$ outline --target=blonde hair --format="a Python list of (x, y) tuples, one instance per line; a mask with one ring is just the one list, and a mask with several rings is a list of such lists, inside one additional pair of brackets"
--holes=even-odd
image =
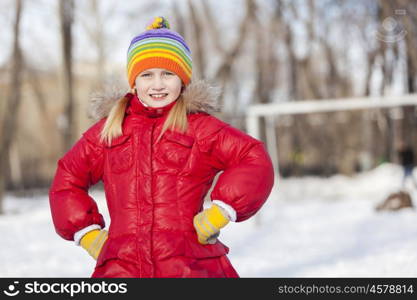
[[(100, 134), (100, 140), (110, 145), (113, 139), (123, 134), (122, 129), (122, 125), (124, 118), (127, 105), (130, 99), (126, 97), (122, 97), (117, 101), (116, 105), (114, 105), (109, 114), (102, 130)], [(157, 140), (158, 143), (164, 133), (169, 129), (178, 131), (182, 133), (186, 131), (188, 126), (187, 117), (187, 111), (185, 102), (181, 94), (173, 106), (170, 110), (166, 119), (164, 123), (160, 134)]]

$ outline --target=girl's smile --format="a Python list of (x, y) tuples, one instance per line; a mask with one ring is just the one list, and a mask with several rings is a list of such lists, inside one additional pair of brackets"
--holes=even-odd
[(168, 95), (168, 93), (156, 93), (152, 94), (149, 94), (149, 97), (150, 95), (153, 99), (153, 100), (157, 101), (164, 100)]

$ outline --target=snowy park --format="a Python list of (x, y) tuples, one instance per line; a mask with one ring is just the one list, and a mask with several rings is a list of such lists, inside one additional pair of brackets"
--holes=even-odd
[[(101, 249), (103, 263), (95, 275), (146, 277), (193, 277), (195, 271), (205, 277), (235, 277), (235, 271), (224, 261), (222, 245), (201, 246), (220, 233), (219, 240), (229, 248), (228, 257), (239, 275), (244, 278), (264, 278), (417, 277), (417, 19), (417, 1), (228, 0), (81, 1), (69, 0), (2, 0), (0, 4), (1, 45), (0, 68), (0, 277), (88, 278), (92, 276)], [(106, 183), (106, 195), (100, 182), (87, 191), (96, 202), (109, 230), (111, 224), (107, 201), (114, 221), (110, 235), (117, 238), (103, 248), (107, 232), (91, 229), (101, 221), (85, 192), (91, 185), (101, 181)], [(378, 209), (389, 200), (409, 203), (399, 209)], [(82, 246), (61, 238), (55, 230), (52, 213), (62, 235), (81, 240)], [(217, 200), (214, 205), (198, 212), (202, 198)], [(234, 217), (244, 218), (256, 211), (266, 198), (266, 202), (252, 219), (236, 223)], [(220, 172), (226, 175), (216, 181)]]
[[(410, 207), (398, 211), (376, 212), (374, 207), (401, 186), (402, 170), (400, 166), (393, 164), (383, 164), (368, 172), (364, 172), (350, 177), (338, 175), (327, 178), (311, 177), (276, 179), (275, 187), (270, 197), (257, 216), (241, 223), (231, 223), (222, 230), (220, 240), (230, 248), (229, 257), (241, 277), (417, 277), (417, 212)], [(95, 264), (93, 260), (82, 248), (62, 239), (55, 233), (50, 213), (47, 195), (40, 195), (33, 198), (18, 198), (9, 194), (5, 201), (5, 214), (0, 217), (0, 234), (2, 238), (2, 247), (0, 247), (0, 277), (90, 277)], [(92, 190), (90, 194), (97, 202), (108, 226), (109, 222), (104, 193), (99, 190)], [(406, 184), (414, 200), (417, 196), (417, 192), (412, 189), (412, 184)]]

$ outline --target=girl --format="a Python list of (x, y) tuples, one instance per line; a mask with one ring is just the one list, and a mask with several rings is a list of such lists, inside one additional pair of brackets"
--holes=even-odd
[[(80, 140), (59, 160), (56, 174), (49, 193), (51, 210), (55, 229), (60, 236), (82, 246), (97, 262), (92, 277), (239, 277), (226, 255), (229, 249), (217, 239), (221, 229), (231, 221), (238, 222), (248, 219), (259, 210), (269, 195), (273, 185), (274, 175), (272, 164), (263, 143), (234, 128), (209, 114), (214, 110), (215, 92), (203, 82), (191, 82), (192, 67), (190, 50), (181, 35), (169, 29), (168, 21), (158, 16), (145, 31), (133, 39), (128, 50), (127, 74), (131, 92), (117, 99), (102, 99), (95, 103), (95, 114), (100, 120), (84, 133)], [(88, 194), (88, 188), (101, 180), (103, 181), (111, 223), (107, 233), (104, 221), (95, 202)], [(211, 206), (203, 210), (203, 202), (216, 174), (223, 171), (211, 193)]]

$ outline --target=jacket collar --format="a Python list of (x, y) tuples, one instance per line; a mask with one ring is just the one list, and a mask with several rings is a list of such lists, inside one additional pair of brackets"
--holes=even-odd
[[(92, 95), (88, 112), (90, 118), (97, 120), (107, 117), (110, 111), (120, 98), (126, 96), (130, 97), (126, 113), (136, 113), (154, 116), (160, 114), (165, 115), (171, 108), (175, 102), (162, 108), (163, 112), (155, 111), (149, 110), (148, 107), (143, 106), (134, 94), (125, 92), (128, 88), (120, 88), (120, 86), (112, 85), (108, 85), (100, 92), (96, 92)], [(217, 102), (218, 97), (220, 94), (220, 89), (205, 82), (205, 81), (192, 81), (186, 88), (182, 95), (187, 111), (187, 113), (203, 112), (210, 113), (220, 111), (220, 108)]]
[(176, 101), (174, 101), (171, 103), (165, 106), (157, 108), (151, 107), (145, 107), (141, 101), (139, 100), (137, 96), (131, 93), (128, 93), (124, 96), (129, 99), (129, 102), (126, 111), (127, 114), (136, 114), (143, 115), (150, 118), (155, 118), (162, 117), (166, 115), (167, 115), (171, 108), (175, 105)]

